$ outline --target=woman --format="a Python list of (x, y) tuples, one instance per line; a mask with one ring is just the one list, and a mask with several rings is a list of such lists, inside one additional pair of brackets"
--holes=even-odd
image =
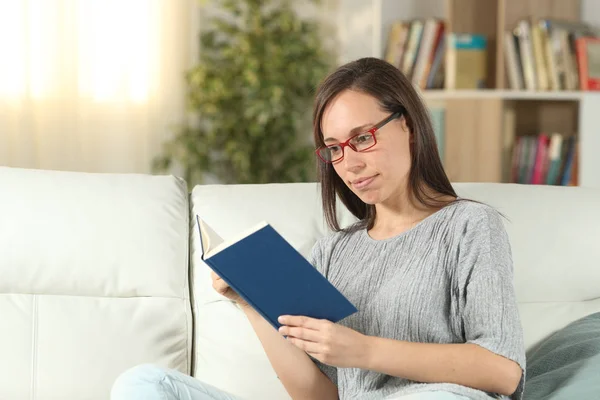
[[(312, 262), (360, 311), (338, 323), (298, 316), (281, 316), (283, 326), (278, 333), (257, 313), (240, 299), (219, 277), (213, 274), (213, 286), (220, 293), (238, 302), (247, 315), (273, 367), (287, 391), (295, 399), (460, 399), (521, 398), (524, 384), (525, 357), (522, 333), (512, 281), (512, 261), (509, 241), (498, 213), (486, 205), (458, 198), (443, 169), (426, 109), (409, 81), (395, 67), (379, 59), (365, 58), (343, 65), (324, 80), (317, 93), (313, 117), (323, 204), (326, 220), (334, 232), (316, 242), (311, 255)], [(234, 399), (230, 395), (181, 374), (152, 367), (141, 367), (127, 372), (115, 386), (113, 399)], [(360, 220), (349, 228), (341, 229), (336, 218), (336, 196)], [(145, 380), (152, 381), (137, 396), (127, 390)]]

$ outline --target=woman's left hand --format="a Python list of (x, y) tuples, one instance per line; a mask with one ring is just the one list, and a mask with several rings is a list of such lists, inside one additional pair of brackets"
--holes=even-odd
[(287, 336), (287, 340), (297, 347), (306, 352), (311, 356), (325, 364), (337, 367), (347, 367), (364, 368), (367, 358), (369, 349), (368, 336), (346, 327), (327, 320), (310, 318), (303, 316), (291, 316), (287, 315), (279, 317), (279, 323), (283, 325), (279, 330), (282, 335)]

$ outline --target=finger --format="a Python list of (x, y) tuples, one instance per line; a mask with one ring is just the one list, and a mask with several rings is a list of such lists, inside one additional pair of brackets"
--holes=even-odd
[(224, 285), (228, 286), (227, 282), (220, 278), (216, 278), (213, 282), (223, 285)]
[(280, 317), (279, 317), (278, 321), (284, 325), (307, 328), (315, 330), (319, 330), (322, 329), (323, 325), (330, 321), (325, 320), (317, 319), (304, 316), (295, 316), (285, 315)]
[(217, 291), (221, 293), (225, 292), (228, 288), (229, 286), (223, 281), (214, 281), (213, 284), (213, 288)]
[(289, 337), (285, 339), (298, 348), (312, 355), (315, 354), (319, 354), (321, 349), (321, 345), (317, 343), (300, 339), (293, 337)]
[(319, 331), (307, 328), (297, 327), (283, 326), (278, 330), (282, 335), (296, 338), (312, 342), (320, 342), (321, 336)]
[(215, 284), (224, 285), (225, 287), (229, 287), (228, 283), (218, 276), (217, 276), (212, 279), (213, 285)]

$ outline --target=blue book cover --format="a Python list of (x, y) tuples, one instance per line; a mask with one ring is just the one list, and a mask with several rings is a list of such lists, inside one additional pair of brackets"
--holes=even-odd
[(567, 147), (566, 157), (564, 165), (563, 174), (560, 181), (560, 185), (564, 186), (568, 186), (571, 180), (574, 158), (576, 144), (576, 140), (575, 136), (572, 136), (567, 139), (567, 143), (568, 149)]
[(281, 325), (277, 320), (280, 315), (299, 315), (336, 322), (356, 312), (356, 307), (342, 294), (286, 240), (270, 224), (264, 222), (226, 242), (217, 235), (206, 223), (196, 216), (204, 262), (277, 330)]

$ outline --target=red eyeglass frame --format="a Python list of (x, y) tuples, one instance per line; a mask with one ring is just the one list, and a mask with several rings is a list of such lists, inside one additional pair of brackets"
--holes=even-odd
[[(395, 119), (399, 117), (404, 113), (401, 112), (396, 112), (394, 113), (375, 125), (370, 129), (364, 132), (359, 133), (349, 138), (343, 142), (325, 146), (321, 146), (315, 150), (316, 155), (324, 162), (330, 164), (339, 161), (343, 159), (345, 154), (344, 149), (345, 147), (349, 147), (356, 152), (362, 152), (367, 150), (373, 147), (377, 144), (377, 139), (375, 133), (384, 126), (388, 123)], [(369, 147), (359, 151), (354, 145), (350, 143), (353, 139), (360, 135), (364, 135), (366, 133), (370, 133), (373, 137), (374, 141), (373, 145), (369, 146)], [(342, 153), (341, 157), (334, 160), (327, 160), (320, 155), (320, 150), (334, 146), (341, 146)]]

